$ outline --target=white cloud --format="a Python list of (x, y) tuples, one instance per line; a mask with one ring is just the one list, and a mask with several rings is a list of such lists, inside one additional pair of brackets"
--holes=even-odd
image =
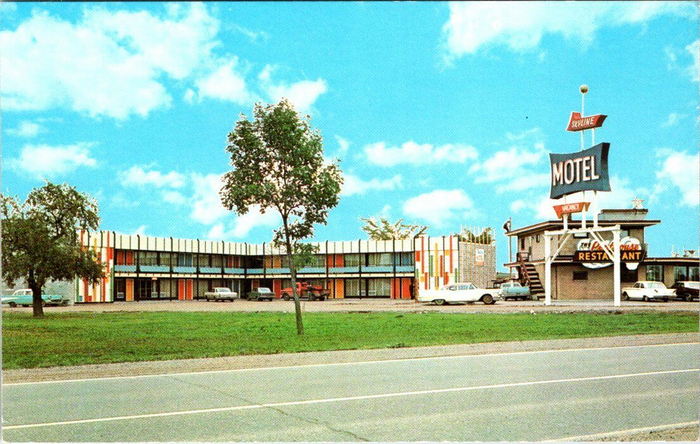
[(87, 167), (95, 167), (97, 163), (95, 159), (91, 157), (90, 148), (95, 144), (89, 143), (76, 143), (78, 144), (52, 146), (43, 144), (37, 145), (25, 145), (22, 149), (19, 158), (9, 160), (8, 163), (10, 167), (19, 173), (27, 173), (32, 176), (39, 178), (51, 178), (67, 174), (82, 166)]
[(366, 181), (352, 174), (345, 173), (344, 176), (344, 182), (342, 188), (341, 195), (345, 196), (360, 195), (367, 193), (368, 191), (391, 190), (401, 187), (402, 183), (402, 179), (401, 175), (396, 175), (388, 179), (380, 179), (374, 178), (370, 180)]
[(547, 185), (549, 181), (549, 174), (540, 171), (548, 166), (547, 158), (548, 154), (541, 140), (542, 136), (539, 129), (533, 129), (517, 134), (507, 134), (506, 138), (511, 145), (508, 149), (497, 151), (482, 162), (473, 164), (469, 171), (475, 178), (475, 183), (499, 183), (495, 190), (500, 193), (510, 191), (521, 191)]
[[(199, 98), (211, 98), (229, 101), (242, 105), (251, 103), (254, 99), (248, 89), (243, 75), (237, 72), (235, 68), (238, 62), (237, 57), (232, 60), (223, 64), (217, 69), (205, 77), (199, 79), (195, 82), (199, 92)], [(185, 94), (185, 101), (192, 102), (192, 91), (188, 90)]]
[(674, 112), (673, 112), (668, 115), (668, 116), (666, 120), (660, 125), (663, 127), (671, 127), (677, 125), (681, 119), (683, 119), (687, 115)]
[(472, 54), (484, 47), (494, 45), (501, 45), (518, 52), (529, 50), (537, 47), (545, 34), (557, 34), (585, 45), (593, 40), (598, 29), (604, 26), (615, 26), (644, 22), (665, 14), (684, 15), (692, 18), (695, 13), (695, 5), (691, 2), (529, 2), (457, 2), (449, 4), (450, 14), (448, 21), (443, 25), (443, 37), (448, 61), (466, 54)]
[(469, 160), (478, 158), (478, 152), (473, 146), (458, 144), (448, 144), (439, 146), (435, 146), (430, 144), (419, 144), (413, 141), (408, 141), (399, 146), (387, 146), (385, 142), (379, 142), (368, 145), (363, 148), (369, 162), (377, 165), (390, 167), (401, 164), (423, 165), (441, 163), (464, 163)]
[(43, 127), (37, 123), (29, 121), (22, 121), (17, 128), (11, 129), (6, 130), (7, 134), (14, 136), (21, 137), (29, 138), (36, 137), (40, 133), (44, 131)]
[(695, 206), (700, 205), (700, 154), (688, 154), (685, 152), (679, 152), (671, 150), (661, 150), (656, 154), (661, 159), (661, 164), (656, 174), (657, 178), (662, 189), (667, 189), (666, 184), (672, 184), (681, 194), (680, 205)]
[(473, 216), (475, 213), (474, 205), (472, 200), (462, 189), (454, 189), (450, 190), (437, 190), (419, 195), (409, 199), (404, 203), (403, 208), (404, 214), (413, 218), (425, 220), (436, 227), (444, 226), (455, 219), (466, 219)]
[(131, 186), (154, 186), (159, 188), (168, 187), (177, 188), (182, 187), (185, 183), (185, 176), (177, 172), (173, 171), (166, 174), (160, 172), (156, 170), (147, 170), (140, 166), (133, 166), (127, 170), (119, 173), (119, 179), (124, 185)]
[(202, 175), (195, 173), (191, 175), (194, 191), (192, 199), (192, 209), (191, 216), (194, 220), (203, 224), (208, 225), (215, 223), (230, 213), (222, 205), (219, 192), (223, 184), (221, 175), (215, 174)]
[(2, 75), (3, 79), (2, 101), (6, 110), (44, 110), (56, 107), (65, 107), (93, 116), (107, 116), (122, 120), (134, 114), (145, 116), (155, 109), (169, 106), (172, 100), (162, 82), (164, 75), (176, 80), (184, 79), (191, 75), (211, 57), (210, 52), (217, 43), (218, 21), (209, 15), (204, 5), (192, 4), (189, 8), (166, 7), (166, 14), (157, 16), (145, 11), (124, 11), (110, 12), (100, 7), (86, 8), (79, 22), (73, 23), (37, 10), (14, 30), (0, 31), (0, 45), (3, 49)]
[(146, 229), (148, 228), (147, 225), (141, 225), (131, 234), (134, 235), (146, 235)]
[(246, 237), (250, 231), (257, 227), (275, 227), (280, 225), (281, 220), (278, 214), (274, 211), (268, 212), (264, 214), (259, 211), (259, 206), (254, 205), (250, 207), (248, 213), (237, 217), (228, 229), (224, 222), (219, 222), (213, 225), (206, 234), (206, 239), (217, 240), (240, 239)]
[(339, 147), (337, 153), (337, 157), (341, 157), (340, 158), (344, 157), (347, 153), (349, 149), (350, 143), (349, 141), (335, 134), (335, 138), (338, 143)]
[(175, 191), (167, 190), (162, 192), (162, 199), (166, 202), (175, 204), (180, 205), (187, 203), (187, 199), (182, 193)]
[(319, 96), (327, 91), (327, 85), (325, 80), (320, 78), (314, 81), (306, 80), (300, 81), (290, 84), (272, 82), (272, 73), (275, 68), (267, 64), (259, 75), (260, 86), (269, 97), (273, 101), (277, 102), (284, 98), (288, 99), (294, 106), (297, 111), (301, 113), (310, 113), (312, 106)]
[[(632, 187), (628, 179), (617, 176), (610, 176), (610, 182), (611, 192), (598, 192), (598, 209), (628, 209), (632, 207), (632, 200), (638, 197), (646, 197), (650, 194), (648, 189), (644, 187)], [(556, 215), (553, 209), (553, 205), (564, 204), (564, 199), (551, 199), (544, 197), (539, 200), (533, 209), (537, 218), (544, 219), (556, 219)], [(582, 193), (575, 193), (568, 196), (567, 202), (580, 202), (584, 201)], [(587, 192), (585, 201), (591, 202), (593, 198), (593, 192)], [(589, 220), (592, 220), (592, 216), (589, 216)]]
[(515, 213), (519, 212), (523, 209), (527, 208), (528, 204), (525, 200), (521, 199), (514, 201), (510, 204), (510, 210)]

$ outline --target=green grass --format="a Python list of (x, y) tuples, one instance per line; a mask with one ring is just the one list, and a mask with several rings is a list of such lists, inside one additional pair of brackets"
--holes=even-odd
[(78, 313), (48, 314), (42, 319), (33, 319), (29, 313), (4, 313), (2, 329), (3, 369), (10, 369), (120, 362), (175, 359), (326, 350), (383, 348), (466, 343), (509, 341), (698, 331), (698, 315), (661, 313), (591, 314), (535, 314), (355, 313), (306, 313), (304, 318), (306, 334), (300, 338), (295, 333), (294, 315), (280, 313), (158, 312), (120, 313)]

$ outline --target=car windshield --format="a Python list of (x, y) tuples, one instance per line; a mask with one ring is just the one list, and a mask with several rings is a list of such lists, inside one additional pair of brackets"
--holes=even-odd
[(264, 287), (260, 287), (256, 290), (260, 293), (271, 293), (271, 290), (268, 288)]
[(648, 285), (648, 288), (657, 289), (664, 289), (666, 288), (664, 284), (659, 282), (653, 282)]
[(685, 287), (689, 288), (700, 289), (700, 282), (684, 282), (682, 283)]

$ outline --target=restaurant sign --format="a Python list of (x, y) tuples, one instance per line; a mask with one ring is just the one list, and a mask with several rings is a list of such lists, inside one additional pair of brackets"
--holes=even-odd
[(556, 199), (569, 194), (586, 190), (611, 191), (608, 174), (608, 155), (610, 144), (605, 142), (575, 153), (561, 154), (550, 153), (551, 181), (550, 198)]
[[(579, 262), (584, 266), (590, 268), (600, 268), (611, 265), (612, 259), (597, 240), (587, 239), (583, 239), (578, 242), (577, 249), (573, 258), (573, 262)], [(644, 251), (640, 242), (637, 238), (626, 236), (620, 240), (620, 258), (629, 270), (635, 270), (644, 257)], [(604, 245), (611, 250), (613, 249), (613, 241), (604, 241)]]

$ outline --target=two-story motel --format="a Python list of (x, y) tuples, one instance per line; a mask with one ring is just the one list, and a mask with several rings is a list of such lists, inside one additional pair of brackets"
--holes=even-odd
[[(622, 243), (629, 242), (630, 246), (642, 251), (642, 262), (625, 261), (621, 267), (621, 286), (630, 286), (638, 280), (647, 280), (664, 282), (669, 288), (674, 282), (688, 280), (700, 281), (700, 260), (696, 257), (647, 257), (648, 246), (645, 242), (645, 229), (660, 224), (660, 220), (646, 219), (648, 209), (610, 209), (602, 211), (599, 217), (599, 226), (604, 227), (620, 225)], [(575, 252), (584, 248), (590, 248), (588, 235), (584, 233), (575, 235), (573, 240), (563, 245), (561, 252), (552, 264), (552, 299), (611, 299), (613, 292), (613, 270), (612, 263), (584, 263), (576, 260)], [(516, 270), (520, 279), (535, 291), (543, 293), (542, 284), (544, 280), (545, 257), (544, 236), (545, 231), (561, 230), (563, 226), (562, 220), (549, 220), (509, 231), (507, 235), (515, 238), (517, 246), (514, 261), (504, 265)], [(552, 241), (552, 249), (557, 251), (561, 238), (556, 235)]]
[[(268, 245), (192, 239), (183, 239), (120, 234), (109, 231), (81, 232), (80, 241), (84, 247), (93, 249), (105, 269), (105, 277), (95, 285), (83, 280), (77, 282), (76, 302), (101, 302), (155, 300), (188, 300), (200, 298), (214, 287), (229, 287), (240, 295), (259, 287), (269, 287), (280, 297), (282, 289), (291, 286), (290, 272), (283, 252)], [(332, 298), (377, 298), (412, 299), (419, 288), (431, 289), (454, 282), (472, 282), (478, 286), (487, 286), (496, 276), (495, 244), (478, 244), (462, 241), (458, 235), (434, 237), (423, 236), (407, 240), (372, 241), (368, 240), (314, 242), (317, 249), (312, 261), (298, 271), (297, 279), (328, 288)]]

